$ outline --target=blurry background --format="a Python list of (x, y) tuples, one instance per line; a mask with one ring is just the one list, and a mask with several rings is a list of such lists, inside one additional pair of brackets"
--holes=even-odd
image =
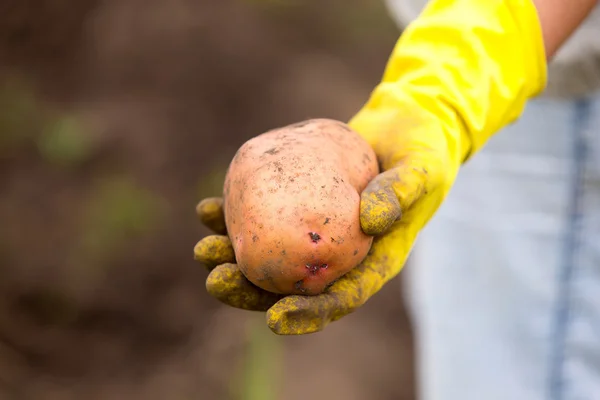
[(208, 233), (194, 217), (195, 204), (205, 196), (220, 195), (226, 166), (243, 141), (272, 128), (315, 116), (347, 120), (363, 104), (380, 77), (398, 33), (381, 0), (1, 0), (0, 13), (0, 399), (113, 399), (294, 400), (298, 399), (393, 400), (413, 399), (412, 341), (397, 279), (392, 282), (361, 310), (328, 327), (325, 332), (304, 337), (276, 337), (266, 328), (263, 315), (226, 308), (204, 293), (206, 270), (192, 259), (194, 244)]

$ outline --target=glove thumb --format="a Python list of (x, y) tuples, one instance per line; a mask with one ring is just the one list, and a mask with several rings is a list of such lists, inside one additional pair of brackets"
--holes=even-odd
[(402, 163), (398, 166), (390, 169), (376, 176), (361, 193), (360, 214), (360, 220), (362, 229), (366, 234), (375, 236), (383, 234), (409, 210), (413, 203), (427, 193), (428, 175), (425, 168), (415, 166), (410, 163)]

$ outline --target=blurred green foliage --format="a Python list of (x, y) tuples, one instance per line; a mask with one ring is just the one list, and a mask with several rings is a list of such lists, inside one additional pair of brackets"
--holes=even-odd
[(68, 115), (54, 114), (37, 96), (35, 92), (25, 79), (11, 75), (2, 81), (0, 85), (0, 157), (6, 156), (31, 144), (36, 145), (40, 155), (43, 159), (53, 164), (67, 167), (76, 165), (87, 158), (92, 150), (90, 138), (74, 116)]
[(282, 388), (283, 374), (282, 368), (283, 356), (283, 344), (282, 339), (271, 332), (264, 321), (264, 314), (252, 314), (247, 320), (247, 329), (248, 345), (245, 350), (243, 360), (242, 373), (233, 397), (237, 400), (273, 400), (286, 398), (279, 395)]
[(123, 249), (128, 240), (153, 233), (166, 218), (167, 205), (159, 195), (137, 184), (131, 177), (125, 176), (109, 177), (103, 178), (95, 187), (86, 206), (83, 221), (82, 245), (88, 261), (96, 262), (105, 260), (106, 256), (112, 253)]
[(37, 143), (39, 151), (44, 159), (56, 165), (67, 166), (74, 166), (87, 159), (91, 153), (92, 147), (89, 136), (85, 134), (77, 119), (73, 116), (60, 117), (46, 125), (38, 138)]

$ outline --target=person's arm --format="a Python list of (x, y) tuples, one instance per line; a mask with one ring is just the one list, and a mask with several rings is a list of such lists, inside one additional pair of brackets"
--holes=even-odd
[(598, 4), (598, 0), (532, 0), (537, 10), (542, 30), (545, 50), (547, 60), (551, 60), (558, 50), (590, 13), (594, 7)]

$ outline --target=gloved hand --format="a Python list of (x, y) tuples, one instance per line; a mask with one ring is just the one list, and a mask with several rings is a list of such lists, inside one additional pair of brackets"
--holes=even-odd
[(226, 232), (220, 198), (205, 199), (197, 207), (199, 218), (219, 235), (205, 237), (195, 246), (195, 258), (212, 269), (205, 286), (211, 295), (233, 307), (267, 312), (267, 324), (276, 334), (303, 334), (321, 331), (329, 322), (337, 320), (360, 307), (401, 270), (420, 231), (435, 212), (450, 190), (462, 163), (484, 145), (490, 136), (519, 116), (527, 100), (542, 91), (546, 78), (546, 64), (540, 28), (535, 9), (529, 0), (433, 0), (418, 19), (407, 28), (399, 40), (387, 66), (383, 79), (367, 103), (349, 123), (375, 150), (383, 172), (374, 179), (361, 194), (360, 221), (365, 233), (376, 236), (369, 254), (363, 262), (318, 296), (281, 296), (262, 291), (247, 281), (235, 264), (235, 256)]

